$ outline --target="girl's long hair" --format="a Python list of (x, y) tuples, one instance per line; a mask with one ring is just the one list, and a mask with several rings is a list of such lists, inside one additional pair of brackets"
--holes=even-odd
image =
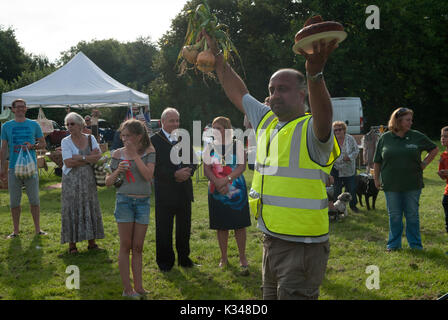
[(121, 136), (121, 132), (125, 129), (126, 129), (132, 134), (137, 135), (141, 135), (142, 137), (141, 142), (140, 140), (141, 145), (139, 151), (140, 153), (144, 152), (147, 148), (151, 146), (151, 142), (147, 128), (144, 122), (134, 119), (130, 119), (125, 121), (120, 125), (119, 131)]

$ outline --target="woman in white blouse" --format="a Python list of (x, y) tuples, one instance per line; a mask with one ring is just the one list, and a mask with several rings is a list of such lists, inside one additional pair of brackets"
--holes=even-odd
[(88, 250), (98, 249), (95, 240), (104, 238), (104, 233), (101, 213), (97, 193), (96, 183), (93, 170), (90, 164), (96, 163), (101, 157), (101, 152), (98, 144), (94, 136), (81, 133), (85, 126), (85, 121), (79, 114), (72, 112), (65, 117), (65, 124), (71, 134), (61, 141), (63, 164), (62, 188), (61, 197), (62, 214), (61, 243), (69, 243), (69, 253), (73, 254), (78, 252), (76, 243), (84, 240), (88, 240)]
[(352, 197), (350, 203), (350, 207), (353, 212), (359, 212), (356, 206), (357, 203), (355, 178), (356, 174), (356, 161), (359, 151), (357, 143), (353, 136), (346, 134), (347, 127), (345, 123), (341, 121), (335, 121), (333, 124), (333, 130), (336, 138), (341, 149), (341, 156), (334, 162), (334, 166), (331, 174), (334, 178), (334, 201), (342, 192), (342, 187), (345, 186), (346, 191), (350, 193)]

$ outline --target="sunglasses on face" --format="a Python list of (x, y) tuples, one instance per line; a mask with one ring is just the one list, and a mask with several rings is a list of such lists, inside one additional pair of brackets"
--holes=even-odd
[(396, 112), (395, 117), (396, 118), (398, 118), (409, 111), (409, 109), (407, 108), (401, 108)]
[(71, 123), (67, 123), (67, 127), (70, 126), (75, 126), (76, 124), (77, 123), (69, 122)]

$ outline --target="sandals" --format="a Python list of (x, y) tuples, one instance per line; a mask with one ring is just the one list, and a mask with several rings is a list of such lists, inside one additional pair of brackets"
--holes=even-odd
[(147, 296), (149, 293), (148, 291), (144, 290), (143, 291), (143, 292), (136, 291), (136, 293), (143, 297)]
[(221, 260), (220, 259), (219, 268), (223, 269), (227, 268), (228, 264), (228, 260), (225, 261)]
[[(70, 248), (69, 246), (68, 253), (71, 254), (75, 254), (79, 253), (77, 247), (74, 247)], [(92, 246), (88, 246), (87, 249), (90, 250), (100, 250), (100, 248), (96, 244)]]
[[(12, 233), (6, 237), (8, 238), (6, 239), (11, 239), (15, 238), (19, 236), (19, 234), (15, 234), (14, 232)], [(36, 235), (41, 236), (41, 235), (43, 236), (48, 235), (48, 233), (43, 231), (38, 231), (40, 232), (36, 233)]]
[(68, 251), (69, 254), (77, 254), (78, 253), (78, 249), (75, 247), (73, 248), (69, 248)]
[(250, 272), (249, 271), (249, 267), (248, 265), (242, 266), (244, 265), (240, 265), (240, 275), (243, 276), (249, 276)]

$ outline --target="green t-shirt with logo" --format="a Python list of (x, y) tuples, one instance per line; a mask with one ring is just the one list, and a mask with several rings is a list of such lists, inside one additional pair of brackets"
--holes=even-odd
[(436, 146), (430, 139), (420, 132), (416, 130), (409, 130), (404, 137), (400, 137), (392, 132), (388, 132), (382, 135), (378, 142), (373, 162), (381, 164), (381, 179), (384, 191), (402, 192), (420, 189), (424, 187), (423, 180), (423, 172), (421, 168), (421, 155), (422, 151), (432, 151)]

